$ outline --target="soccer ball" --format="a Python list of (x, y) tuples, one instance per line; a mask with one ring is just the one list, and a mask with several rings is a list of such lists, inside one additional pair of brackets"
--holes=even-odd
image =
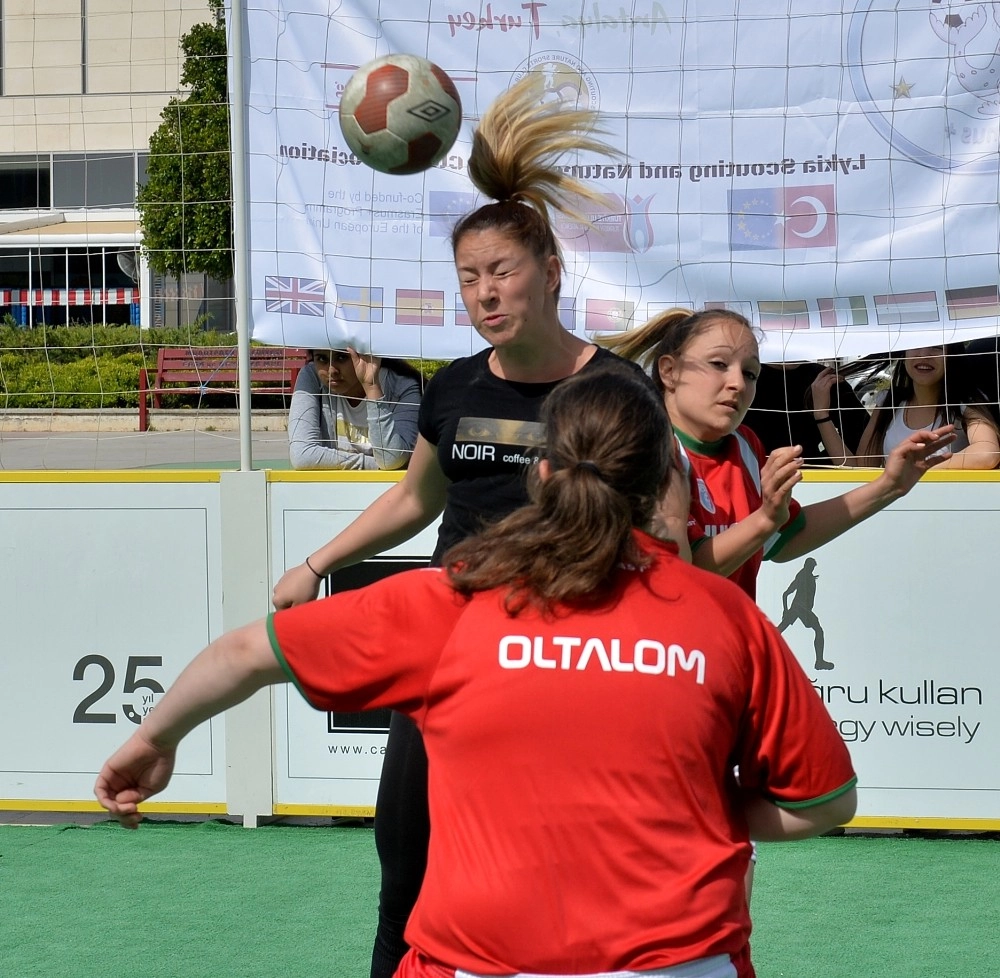
[(460, 99), (454, 83), (442, 69), (424, 58), (405, 54), (390, 54), (358, 68), (346, 85), (340, 102), (339, 117), (344, 138), (356, 156), (377, 171), (392, 174), (414, 174), (435, 165), (452, 146), (459, 132), (462, 112)]

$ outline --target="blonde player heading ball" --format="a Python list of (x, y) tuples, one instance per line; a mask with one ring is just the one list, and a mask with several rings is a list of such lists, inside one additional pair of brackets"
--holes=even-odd
[(431, 836), (426, 878), (406, 932), (411, 947), (396, 973), (399, 978), (448, 978), (490, 975), (751, 978), (750, 923), (743, 885), (750, 839), (783, 840), (814, 836), (853, 817), (856, 781), (846, 747), (812, 686), (772, 624), (735, 585), (678, 559), (675, 547), (645, 533), (671, 471), (671, 428), (662, 401), (643, 378), (621, 364), (580, 372), (557, 387), (544, 404), (545, 453), (529, 475), (529, 505), (451, 550), (443, 568), (414, 571), (285, 611), (219, 638), (191, 663), (128, 742), (103, 767), (94, 790), (100, 802), (126, 826), (137, 827), (139, 803), (168, 785), (178, 743), (193, 727), (267, 684), (292, 681), (319, 710), (361, 710), (387, 706), (404, 711), (422, 730), (430, 759)]
[[(566, 176), (554, 161), (567, 152), (613, 155), (615, 151), (598, 140), (595, 113), (544, 102), (541, 76), (530, 74), (490, 104), (475, 132), (468, 170), (475, 186), (490, 202), (459, 219), (450, 238), (463, 302), (475, 329), (490, 347), (480, 353), (451, 362), (431, 379), (422, 398), (418, 420), (419, 436), (405, 477), (372, 503), (350, 526), (282, 576), (273, 591), (276, 609), (315, 600), (323, 575), (384, 551), (410, 538), (441, 515), (441, 525), (432, 562), (439, 564), (446, 549), (513, 511), (526, 501), (526, 478), (544, 438), (538, 416), (543, 400), (566, 379), (619, 358), (569, 332), (560, 322), (558, 306), (563, 266), (549, 215), (551, 209), (569, 213), (571, 195), (594, 198), (594, 190)], [(427, 798), (427, 762), (419, 729), (399, 711), (392, 718), (376, 806), (375, 835), (382, 874), (378, 926), (372, 960), (371, 978), (391, 978), (407, 949), (404, 930), (423, 880), (430, 829)], [(415, 626), (397, 618), (401, 641)]]

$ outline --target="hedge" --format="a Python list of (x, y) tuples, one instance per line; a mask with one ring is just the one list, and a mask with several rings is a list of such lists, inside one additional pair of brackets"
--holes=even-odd
[[(140, 369), (155, 370), (158, 348), (166, 346), (235, 346), (236, 333), (207, 331), (196, 327), (145, 330), (132, 326), (78, 325), (26, 328), (0, 324), (0, 408), (12, 410), (36, 408), (63, 408), (94, 409), (138, 406), (138, 390)], [(174, 397), (180, 404), (191, 398)]]
[[(3, 322), (0, 326), (0, 409), (14, 410), (48, 408), (100, 409), (138, 407), (139, 371), (144, 367), (152, 374), (156, 367), (158, 351), (161, 347), (207, 346), (237, 346), (236, 333), (204, 330), (196, 324), (190, 327), (145, 329), (133, 326), (81, 325), (23, 328)], [(198, 395), (165, 395), (164, 407), (173, 407), (198, 404)], [(441, 361), (414, 361), (414, 366), (429, 378), (441, 365)], [(283, 399), (279, 396), (255, 399), (257, 406), (283, 406)]]

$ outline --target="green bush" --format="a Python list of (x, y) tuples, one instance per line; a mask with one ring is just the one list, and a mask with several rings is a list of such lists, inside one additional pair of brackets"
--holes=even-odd
[(97, 353), (71, 362), (20, 360), (11, 365), (7, 356), (1, 357), (0, 388), (0, 406), (12, 410), (34, 408), (74, 408), (93, 409), (138, 406), (138, 374), (143, 363), (141, 354), (129, 353), (118, 356), (105, 353)]
[[(158, 350), (163, 347), (206, 346), (236, 347), (236, 333), (205, 330), (199, 320), (187, 327), (144, 329), (135, 326), (105, 325), (73, 325), (50, 327), (21, 328), (4, 320), (0, 325), (0, 409), (14, 410), (43, 408), (88, 409), (138, 407), (139, 372), (144, 366), (152, 377), (155, 372)], [(198, 404), (198, 395), (164, 395), (163, 407), (193, 406)], [(428, 379), (439, 368), (442, 361), (410, 361)], [(281, 397), (262, 397), (254, 401), (259, 406), (281, 407), (285, 403)], [(213, 398), (221, 406), (226, 400)]]
[(197, 323), (187, 327), (144, 330), (134, 326), (74, 325), (50, 327), (21, 328), (0, 323), (0, 408), (12, 410), (35, 408), (62, 408), (93, 409), (138, 406), (139, 373), (142, 368), (155, 372), (158, 348), (163, 347), (198, 346), (236, 346), (236, 333), (207, 331)]
[(155, 367), (156, 351), (161, 347), (198, 346), (235, 346), (238, 340), (235, 333), (208, 331), (195, 326), (173, 328), (141, 329), (135, 326), (76, 325), (49, 327), (22, 328), (0, 325), (0, 350), (10, 350), (43, 355), (45, 359), (57, 362), (69, 362), (79, 359), (82, 353), (89, 354), (96, 350), (114, 355), (141, 350)]

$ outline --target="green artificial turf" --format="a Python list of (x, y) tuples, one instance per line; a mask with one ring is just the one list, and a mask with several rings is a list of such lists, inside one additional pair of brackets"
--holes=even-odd
[[(375, 919), (378, 871), (372, 831), (360, 826), (270, 825), (250, 830), (216, 820), (191, 823), (147, 822), (135, 833), (106, 822), (89, 827), (0, 825), (0, 974), (7, 978), (84, 978), (123, 974), (154, 978), (314, 978), (366, 978)], [(996, 973), (1000, 954), (1000, 842), (994, 838), (919, 838), (849, 835), (781, 845), (761, 844), (753, 898), (753, 954), (759, 978), (985, 978)]]

